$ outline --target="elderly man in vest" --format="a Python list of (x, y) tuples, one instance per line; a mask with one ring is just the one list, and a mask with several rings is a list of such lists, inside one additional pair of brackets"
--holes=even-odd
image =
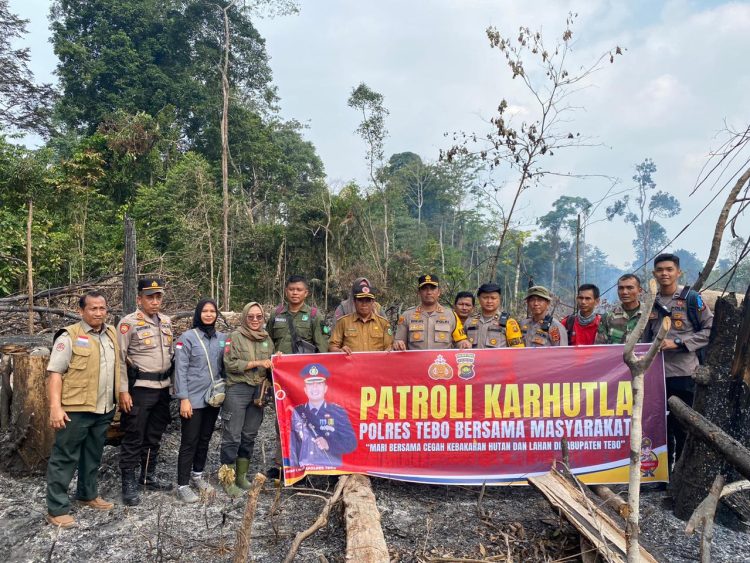
[(114, 505), (98, 496), (98, 473), (108, 428), (115, 414), (119, 375), (119, 362), (117, 336), (114, 327), (103, 322), (107, 314), (106, 298), (99, 292), (92, 291), (80, 297), (79, 304), (82, 321), (58, 331), (47, 369), (49, 373), (48, 386), (50, 409), (50, 426), (56, 430), (55, 442), (47, 469), (47, 522), (65, 529), (75, 525), (75, 519), (69, 513), (71, 508), (68, 491), (74, 472), (78, 468), (77, 493), (76, 497), (79, 505), (99, 510), (110, 510)]

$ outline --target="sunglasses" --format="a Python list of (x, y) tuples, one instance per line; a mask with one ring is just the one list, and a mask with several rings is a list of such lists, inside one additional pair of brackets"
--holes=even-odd
[(249, 320), (263, 320), (264, 316), (262, 315), (248, 315), (247, 318)]

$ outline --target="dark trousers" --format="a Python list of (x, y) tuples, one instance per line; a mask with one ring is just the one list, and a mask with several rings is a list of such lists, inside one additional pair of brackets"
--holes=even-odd
[[(668, 455), (670, 473), (674, 465), (681, 455), (684, 448), (687, 437), (687, 432), (674, 414), (670, 412), (667, 418), (667, 433)], [(666, 391), (667, 397), (676, 396), (686, 403), (687, 405), (692, 407), (694, 396), (694, 382), (692, 377), (670, 377), (666, 379)]]
[(122, 413), (121, 425), (124, 435), (121, 443), (120, 462), (120, 469), (133, 469), (141, 465), (142, 469), (146, 469), (148, 464), (149, 474), (155, 466), (157, 460), (161, 437), (171, 420), (169, 388), (155, 389), (140, 387), (134, 387), (131, 392), (133, 405), (130, 413)]
[(202, 472), (205, 466), (210, 441), (220, 409), (209, 406), (193, 410), (192, 418), (181, 418), (181, 440), (178, 458), (178, 486), (188, 485), (191, 471)]
[(256, 387), (243, 383), (239, 383), (227, 387), (225, 399), (222, 410), (223, 430), (222, 429), (221, 464), (233, 464), (238, 457), (250, 459), (254, 448), (254, 443), (263, 420), (263, 409), (253, 403)]
[(98, 472), (108, 429), (115, 413), (114, 408), (111, 412), (104, 414), (69, 412), (66, 427), (56, 432), (55, 441), (47, 467), (47, 504), (49, 514), (53, 516), (68, 514), (70, 510), (70, 501), (68, 495), (68, 489), (75, 470), (78, 469), (77, 498), (84, 500), (92, 500), (98, 497)]

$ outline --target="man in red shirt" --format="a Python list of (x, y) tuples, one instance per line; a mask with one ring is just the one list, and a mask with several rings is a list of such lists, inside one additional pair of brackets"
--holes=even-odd
[(598, 287), (593, 284), (582, 284), (578, 289), (577, 298), (578, 312), (563, 318), (562, 323), (568, 333), (568, 343), (573, 346), (594, 344), (601, 319), (601, 315), (594, 312), (599, 303), (600, 292)]

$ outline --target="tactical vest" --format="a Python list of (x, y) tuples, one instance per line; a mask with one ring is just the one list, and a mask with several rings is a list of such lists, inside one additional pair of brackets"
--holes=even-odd
[[(72, 348), (72, 356), (67, 370), (62, 380), (61, 404), (66, 411), (75, 412), (92, 412), (96, 410), (100, 370), (100, 349), (84, 331), (81, 323), (74, 323), (57, 332), (56, 337), (65, 332), (70, 336)], [(114, 395), (113, 399), (116, 405), (119, 388), (120, 364), (116, 331), (113, 326), (107, 324), (106, 331), (114, 346)]]

